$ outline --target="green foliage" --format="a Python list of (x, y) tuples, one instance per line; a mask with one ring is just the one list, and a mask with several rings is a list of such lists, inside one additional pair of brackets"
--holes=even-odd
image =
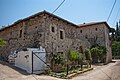
[(74, 51), (70, 50), (69, 53), (69, 59), (72, 61), (77, 61), (79, 58), (79, 53), (76, 51)]
[(4, 46), (6, 44), (6, 40), (5, 42), (4, 40), (0, 38), (0, 47)]
[(91, 48), (91, 50), (90, 51), (92, 56), (93, 62), (94, 63), (99, 62), (97, 61), (104, 62), (105, 61), (107, 50), (105, 46), (96, 46), (98, 47)]
[(96, 46), (94, 49), (93, 47), (90, 51), (93, 58), (95, 57), (98, 58), (99, 56), (98, 57), (99, 51), (99, 50)]
[(84, 54), (80, 53), (79, 52), (79, 57), (78, 58), (79, 62), (83, 62), (86, 58)]
[(112, 43), (112, 55), (115, 56), (120, 56), (120, 42), (116, 42), (116, 41)]
[(98, 48), (100, 52), (99, 55), (99, 59), (101, 62), (105, 62), (107, 50), (105, 46), (99, 46)]
[(84, 54), (80, 53), (79, 54), (78, 64), (80, 64), (81, 68), (82, 69), (83, 69), (83, 65), (85, 60), (86, 59)]
[(107, 51), (106, 47), (104, 46), (99, 46), (98, 49), (101, 50), (103, 55), (106, 55)]
[(100, 53), (101, 55), (101, 50), (100, 50), (96, 47), (94, 48), (93, 48), (90, 50), (91, 52), (92, 57), (93, 61), (93, 63), (97, 63), (99, 59)]
[(59, 53), (54, 53), (52, 59), (52, 61), (56, 64), (63, 64), (64, 57), (63, 54)]
[[(118, 25), (118, 22), (116, 23), (116, 30), (115, 30), (115, 41), (120, 41), (120, 24)], [(120, 23), (120, 22), (119, 22)]]
[(86, 49), (84, 53), (85, 53), (86, 60), (88, 60), (92, 61), (91, 53), (89, 49)]

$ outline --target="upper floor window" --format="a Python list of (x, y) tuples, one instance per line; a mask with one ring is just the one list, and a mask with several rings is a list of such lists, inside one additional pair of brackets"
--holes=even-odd
[(23, 37), (22, 36), (22, 30), (20, 30), (19, 38)]
[(60, 31), (60, 39), (63, 39), (63, 31)]
[(50, 32), (55, 33), (56, 33), (56, 29), (57, 29), (55, 24), (51, 24), (50, 27)]
[(53, 26), (51, 26), (51, 31), (54, 32), (55, 32), (55, 27)]
[(82, 33), (82, 30), (79, 31)]
[(99, 29), (95, 28), (96, 31)]

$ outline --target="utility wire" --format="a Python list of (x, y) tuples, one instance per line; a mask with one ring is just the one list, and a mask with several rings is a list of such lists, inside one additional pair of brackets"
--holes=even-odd
[(107, 19), (107, 21), (108, 21), (111, 15), (113, 10), (116, 3), (116, 0), (115, 0), (111, 10)]
[(115, 18), (114, 22), (114, 24), (117, 19), (118, 15), (120, 11), (120, 6), (119, 9)]
[(53, 13), (59, 9), (61, 5), (66, 1), (64, 0), (63, 0), (59, 6), (51, 13)]

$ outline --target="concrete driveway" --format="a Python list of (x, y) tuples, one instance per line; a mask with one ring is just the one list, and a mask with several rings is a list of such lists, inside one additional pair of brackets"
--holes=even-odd
[[(81, 74), (71, 79), (72, 80), (120, 80), (120, 60), (116, 60), (116, 61), (103, 66), (94, 66), (93, 64), (94, 70), (87, 72), (83, 74)], [(25, 72), (24, 71), (11, 66), (12, 65), (10, 65), (6, 63), (1, 63), (0, 61), (0, 80), (63, 80), (61, 79), (55, 78), (50, 76), (42, 75), (30, 75)]]

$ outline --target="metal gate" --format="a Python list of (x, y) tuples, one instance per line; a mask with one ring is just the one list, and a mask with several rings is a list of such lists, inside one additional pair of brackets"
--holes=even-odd
[(32, 50), (32, 73), (36, 73), (35, 74), (39, 73), (43, 73), (46, 69), (47, 66), (50, 67), (47, 63), (46, 60), (46, 52), (33, 52)]

